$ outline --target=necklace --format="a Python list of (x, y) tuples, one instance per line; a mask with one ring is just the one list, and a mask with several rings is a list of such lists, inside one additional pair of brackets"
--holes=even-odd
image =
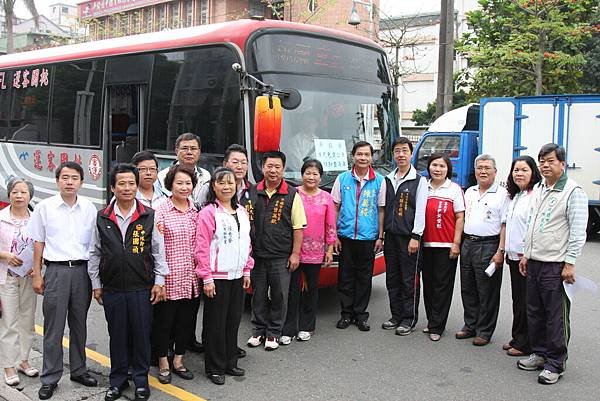
[(29, 217), (29, 213), (27, 213), (27, 215), (23, 217), (17, 217), (12, 214), (12, 211), (10, 214), (11, 223), (17, 227), (18, 228), (20, 228), (27, 223), (30, 216)]

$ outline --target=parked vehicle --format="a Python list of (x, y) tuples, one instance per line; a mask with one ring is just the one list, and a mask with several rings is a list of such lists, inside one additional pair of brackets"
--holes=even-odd
[(452, 179), (464, 188), (474, 184), (474, 159), (478, 154), (487, 153), (496, 158), (499, 182), (506, 183), (512, 159), (521, 155), (529, 155), (537, 159), (538, 152), (542, 145), (552, 142), (565, 146), (567, 154), (567, 174), (585, 190), (589, 199), (589, 212), (588, 233), (596, 234), (600, 233), (600, 95), (548, 95), (544, 96), (493, 98), (482, 98), (480, 104), (471, 104), (442, 115), (421, 138), (414, 151), (413, 162), (419, 172), (426, 174), (427, 157), (434, 152), (444, 152), (451, 158), (454, 171)]

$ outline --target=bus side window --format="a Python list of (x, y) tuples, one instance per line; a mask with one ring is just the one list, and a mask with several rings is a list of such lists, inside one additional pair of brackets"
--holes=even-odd
[[(47, 129), (49, 98), (50, 88), (48, 84), (40, 85), (39, 76), (42, 67), (31, 67), (13, 71), (6, 71), (0, 72), (5, 88), (0, 90), (0, 139), (24, 142), (47, 142)], [(34, 87), (32, 83), (32, 76), (34, 72), (36, 77)]]
[(71, 144), (87, 146), (99, 146), (101, 142), (101, 123), (102, 87), (104, 75), (104, 60), (98, 61), (76, 62), (58, 64), (54, 69), (52, 115), (50, 126), (50, 142), (60, 144)]

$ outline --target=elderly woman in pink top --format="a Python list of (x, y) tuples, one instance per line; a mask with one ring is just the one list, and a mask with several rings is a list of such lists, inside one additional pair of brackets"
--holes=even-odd
[(30, 365), (28, 361), (34, 335), (34, 321), (36, 305), (36, 297), (33, 290), (29, 273), (32, 266), (33, 239), (29, 237), (26, 228), (30, 215), (28, 207), (34, 191), (33, 185), (29, 181), (19, 178), (13, 178), (7, 185), (9, 205), (0, 211), (0, 301), (2, 313), (0, 320), (0, 360), (3, 364), (4, 370), (4, 379), (7, 385), (18, 385), (20, 381), (17, 371), (21, 372), (30, 377), (38, 376), (39, 371)]
[(225, 166), (215, 170), (210, 181), (206, 205), (200, 212), (198, 217), (195, 249), (196, 273), (203, 281), (203, 290), (206, 295), (203, 316), (203, 339), (205, 346), (205, 371), (207, 376), (214, 384), (221, 385), (225, 383), (225, 374), (233, 376), (244, 376), (245, 370), (237, 366), (238, 358), (237, 343), (238, 331), (243, 310), (244, 292), (250, 285), (250, 271), (254, 265), (254, 261), (250, 255), (251, 246), (249, 217), (244, 207), (238, 204), (236, 193), (236, 182), (234, 172)]
[[(300, 258), (300, 266), (292, 274), (290, 283), (287, 316), (280, 340), (280, 344), (285, 345), (290, 344), (292, 339), (297, 336), (298, 341), (309, 341), (315, 329), (318, 300), (318, 286), (320, 269), (322, 265), (329, 266), (333, 260), (333, 245), (337, 239), (335, 206), (331, 194), (318, 188), (324, 171), (321, 162), (315, 159), (310, 159), (305, 161), (301, 169), (303, 185), (297, 188), (305, 209), (307, 220), (307, 226), (304, 230)], [(305, 290), (301, 290), (303, 280), (306, 285)], [(306, 279), (302, 280), (302, 273)]]

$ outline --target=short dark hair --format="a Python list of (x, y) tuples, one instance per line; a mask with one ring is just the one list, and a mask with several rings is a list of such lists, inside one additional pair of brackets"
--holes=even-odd
[(178, 136), (175, 142), (175, 148), (177, 149), (182, 141), (189, 141), (193, 140), (197, 141), (199, 149), (200, 147), (201, 149), (201, 140), (199, 136), (189, 132), (182, 134)]
[(413, 145), (411, 141), (406, 137), (404, 137), (400, 136), (402, 137), (397, 137), (392, 144), (392, 146), (391, 148), (393, 153), (393, 149), (398, 145), (402, 144), (406, 144), (408, 145), (411, 152), (412, 154), (413, 150)]
[(363, 147), (369, 147), (371, 152), (371, 155), (373, 155), (374, 151), (373, 147), (369, 142), (365, 141), (359, 141), (354, 144), (352, 149), (351, 151), (351, 155), (353, 156), (358, 148)]
[(525, 155), (516, 158), (512, 161), (509, 173), (507, 180), (507, 191), (509, 194), (509, 198), (512, 199), (520, 192), (520, 189), (513, 179), (512, 172), (517, 162), (522, 161), (526, 163), (532, 171), (532, 175), (526, 189), (531, 190), (542, 178), (538, 168), (534, 159), (531, 156)]
[(431, 166), (432, 162), (438, 159), (443, 159), (446, 164), (447, 168), (447, 173), (446, 178), (450, 178), (451, 179), (453, 171), (453, 169), (451, 161), (447, 154), (443, 153), (439, 152), (441, 153), (434, 153), (429, 156), (427, 164), (427, 171), (431, 178), (430, 168), (430, 164)]
[(112, 168), (109, 174), (109, 182), (111, 187), (115, 187), (116, 183), (116, 178), (117, 174), (126, 173), (133, 173), (135, 177), (136, 185), (139, 185), (139, 173), (137, 168), (135, 165), (128, 163), (119, 163)]
[[(217, 197), (213, 187), (214, 183), (219, 181), (226, 175), (232, 175), (235, 183), (235, 176), (234, 172), (230, 168), (224, 167), (217, 167), (214, 171), (210, 181), (208, 190), (207, 199), (204, 205), (212, 203), (216, 205), (216, 201)], [(238, 205), (237, 195), (234, 191), (234, 195), (231, 199), (231, 207), (236, 210)]]
[(281, 159), (284, 166), (285, 166), (286, 162), (286, 157), (284, 153), (280, 151), (272, 150), (274, 151), (268, 151), (263, 153), (262, 156), (262, 163), (264, 164), (268, 158), (277, 158)]
[(230, 154), (234, 152), (238, 152), (244, 154), (248, 159), (248, 154), (246, 148), (238, 144), (231, 144), (226, 150), (224, 156), (224, 161), (228, 161)]
[(143, 161), (151, 160), (154, 161), (158, 169), (158, 161), (156, 157), (152, 152), (148, 151), (141, 151), (134, 154), (131, 160), (131, 164), (135, 165), (136, 166)]
[(303, 173), (309, 168), (313, 167), (318, 169), (320, 175), (322, 176), (323, 174), (323, 168), (322, 164), (319, 160), (315, 159), (307, 159), (303, 164), (301, 168), (301, 174), (305, 174)]
[(170, 167), (165, 177), (164, 181), (165, 187), (168, 191), (172, 191), (172, 187), (175, 175), (179, 172), (189, 175), (191, 179), (193, 187), (197, 186), (197, 179), (195, 171), (184, 166), (179, 164), (175, 164)]
[(64, 168), (68, 168), (76, 170), (79, 174), (82, 182), (84, 179), (84, 173), (83, 169), (80, 164), (77, 163), (73, 161), (68, 161), (61, 163), (56, 170), (55, 175), (57, 182), (59, 178), (61, 173)]
[(539, 152), (538, 157), (538, 161), (543, 157), (548, 155), (553, 152), (555, 152), (557, 159), (562, 162), (566, 162), (566, 152), (565, 148), (557, 144), (553, 143), (549, 143), (542, 146)]

